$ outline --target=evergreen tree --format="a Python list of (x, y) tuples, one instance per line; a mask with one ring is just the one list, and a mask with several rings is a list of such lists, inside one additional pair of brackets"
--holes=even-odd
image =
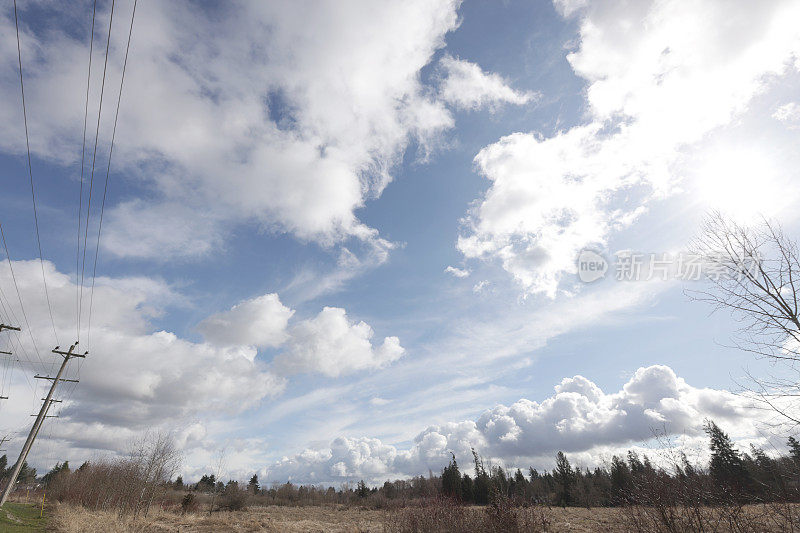
[(736, 450), (730, 437), (712, 421), (708, 420), (703, 427), (710, 439), (709, 446), (712, 454), (709, 466), (709, 472), (723, 490), (729, 491), (738, 496), (751, 486), (751, 478), (740, 453)]
[(356, 492), (359, 497), (362, 498), (366, 497), (370, 492), (369, 489), (365, 483), (363, 479), (358, 482)]
[(461, 483), (461, 495), (462, 501), (473, 503), (475, 502), (473, 480), (466, 472), (463, 476)]
[(455, 456), (451, 451), (452, 458), (448, 466), (443, 469), (441, 478), (442, 486), (442, 493), (446, 496), (457, 499), (461, 499), (461, 477)]
[(36, 469), (29, 467), (26, 461), (24, 461), (20, 470), (18, 477), (19, 482), (27, 483), (31, 483), (35, 481), (36, 475)]
[(511, 479), (510, 494), (516, 497), (525, 499), (527, 495), (527, 489), (528, 483), (521, 470), (518, 468), (515, 473), (513, 478)]
[(499, 466), (497, 466), (492, 469), (491, 482), (491, 493), (500, 494), (504, 496), (509, 496), (509, 481), (503, 468)]
[(181, 475), (179, 475), (176, 479), (174, 483), (174, 488), (177, 490), (181, 490), (184, 488), (183, 484), (183, 480)]
[(61, 473), (68, 474), (70, 473), (70, 470), (68, 460), (63, 463), (57, 463), (48, 473), (43, 476), (42, 481), (46, 484), (50, 483), (54, 479)]
[(788, 445), (790, 450), (790, 454), (796, 463), (800, 464), (800, 443), (794, 437), (790, 436), (788, 439)]
[(556, 503), (563, 506), (571, 504), (573, 500), (573, 490), (575, 478), (575, 474), (566, 456), (563, 452), (559, 451), (557, 454), (556, 469), (552, 472), (557, 485)]
[(472, 451), (475, 465), (475, 477), (473, 485), (474, 501), (477, 504), (487, 504), (489, 500), (490, 484), (489, 474), (486, 471), (482, 460), (473, 447)]
[(645, 468), (638, 455), (635, 451), (629, 450), (627, 453), (628, 459), (628, 463), (630, 467), (630, 471), (634, 474), (638, 474), (643, 472)]
[(615, 455), (612, 458), (610, 475), (611, 479), (612, 497), (615, 502), (621, 502), (626, 500), (631, 487), (631, 472), (629, 467), (624, 460)]
[(195, 486), (195, 490), (203, 492), (211, 492), (215, 490), (216, 485), (216, 481), (215, 477), (212, 473), (211, 475), (203, 475), (200, 480)]
[(7, 458), (6, 454), (3, 454), (0, 458), (0, 478), (2, 478), (5, 476), (7, 468)]
[(255, 494), (257, 494), (259, 489), (259, 484), (257, 474), (254, 474), (251, 478), (248, 484), (248, 489)]

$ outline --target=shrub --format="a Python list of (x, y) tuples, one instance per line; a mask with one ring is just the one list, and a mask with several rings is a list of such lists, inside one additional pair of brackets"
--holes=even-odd
[(219, 508), (232, 511), (238, 511), (246, 508), (248, 500), (248, 493), (238, 488), (236, 484), (231, 484), (226, 487), (221, 496), (219, 502)]
[(197, 506), (196, 503), (196, 499), (193, 493), (189, 492), (183, 498), (181, 502), (181, 513), (184, 514), (195, 510)]

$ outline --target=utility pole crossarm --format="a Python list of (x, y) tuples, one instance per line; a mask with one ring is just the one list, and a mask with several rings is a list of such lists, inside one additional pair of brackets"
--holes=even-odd
[(0, 324), (0, 331), (1, 331), (5, 329), (17, 331), (21, 331), (21, 329), (20, 327), (16, 327), (4, 324)]
[(36, 379), (57, 380), (61, 382), (70, 382), (77, 383), (80, 381), (79, 380), (60, 378), (56, 377), (56, 378), (45, 376), (35, 375), (34, 378)]
[(12, 352), (8, 351), (0, 351), (0, 354), (7, 355), (12, 355)]
[(85, 358), (87, 354), (88, 356), (88, 351), (83, 354), (74, 353), (73, 354), (72, 349), (74, 349), (74, 345), (69, 349), (71, 350), (66, 352), (58, 350), (59, 346), (55, 349), (51, 352), (59, 355), (61, 355), (64, 357), (74, 357)]

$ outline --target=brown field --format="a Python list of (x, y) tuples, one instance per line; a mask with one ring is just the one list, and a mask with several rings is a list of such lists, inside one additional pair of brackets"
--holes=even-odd
[[(406, 531), (402, 526), (402, 511), (374, 510), (331, 506), (291, 507), (275, 506), (251, 508), (246, 511), (231, 512), (195, 513), (184, 515), (166, 511), (160, 511), (135, 523), (118, 521), (114, 512), (92, 511), (60, 504), (53, 509), (53, 519), (55, 530), (63, 533), (128, 532), (198, 532), (207, 533), (225, 531), (250, 532), (375, 532)], [(548, 509), (552, 521), (548, 531), (568, 531), (581, 532), (604, 531), (626, 531), (619, 528), (619, 514), (615, 509), (559, 509)], [(484, 508), (470, 508), (465, 511), (480, 517), (484, 512)], [(417, 529), (417, 531), (433, 531), (433, 529)]]
[[(373, 532), (400, 533), (446, 531), (469, 531), (592, 532), (669, 531), (660, 527), (654, 527), (648, 510), (639, 508), (634, 512), (612, 508), (557, 508), (537, 507), (512, 511), (520, 520), (513, 525), (504, 523), (504, 518), (487, 521), (487, 508), (475, 507), (464, 508), (412, 507), (396, 510), (361, 509), (356, 507), (330, 506), (287, 507), (283, 506), (252, 507), (245, 511), (208, 513), (198, 512), (183, 515), (170, 511), (159, 510), (134, 522), (118, 519), (115, 512), (93, 511), (57, 503), (51, 509), (51, 527), (56, 531), (65, 533), (180, 532), (256, 532), (260, 531), (291, 532)], [(751, 531), (756, 532), (785, 531), (797, 528), (800, 524), (795, 521), (800, 506), (792, 506), (790, 513), (794, 517), (788, 521), (773, 520), (776, 510), (765, 506), (746, 506), (735, 518), (735, 525), (729, 515), (721, 516), (708, 531)], [(690, 531), (698, 529), (680, 527), (672, 531)]]

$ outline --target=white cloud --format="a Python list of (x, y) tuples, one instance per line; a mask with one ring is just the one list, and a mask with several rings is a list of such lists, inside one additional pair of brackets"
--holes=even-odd
[(338, 482), (362, 478), (376, 482), (398, 476), (408, 476), (442, 469), (453, 450), (463, 466), (469, 465), (472, 446), (487, 459), (497, 464), (525, 467), (539, 461), (550, 463), (557, 450), (590, 456), (583, 452), (605, 452), (611, 449), (630, 447), (653, 438), (655, 432), (665, 430), (668, 435), (701, 436), (704, 418), (711, 417), (735, 437), (758, 437), (757, 425), (761, 412), (750, 408), (744, 398), (723, 390), (696, 388), (689, 385), (668, 367), (657, 365), (638, 369), (620, 391), (606, 394), (594, 383), (582, 376), (567, 377), (557, 385), (553, 395), (540, 402), (522, 399), (509, 406), (499, 405), (484, 412), (478, 419), (434, 425), (419, 433), (409, 448), (400, 449), (371, 438), (336, 438), (329, 448), (309, 450), (276, 462), (265, 469), (262, 478), (272, 481), (323, 482)]
[(257, 349), (269, 347), (283, 349), (274, 359), (274, 368), (283, 375), (318, 372), (331, 377), (349, 374), (360, 370), (380, 368), (398, 360), (406, 352), (395, 336), (386, 337), (380, 345), (372, 345), (373, 329), (363, 321), (357, 323), (350, 320), (343, 308), (324, 307), (316, 317), (297, 322), (290, 326), (289, 322), (295, 312), (281, 303), (278, 295), (273, 293), (240, 302), (227, 311), (210, 316), (199, 324), (198, 328), (208, 343), (215, 346), (237, 351), (250, 358), (255, 357)]
[(104, 227), (101, 244), (105, 250), (117, 256), (140, 258), (152, 258), (163, 261), (176, 257), (197, 258), (221, 250), (224, 240), (220, 220), (208, 213), (198, 217), (197, 210), (180, 202), (166, 202), (150, 204), (140, 200), (132, 200), (118, 204), (105, 215)]
[[(206, 341), (194, 343), (168, 331), (155, 330), (149, 322), (167, 307), (186, 304), (185, 299), (162, 281), (146, 278), (103, 278), (97, 279), (92, 308), (91, 338), (86, 339), (89, 292), (85, 291), (84, 318), (80, 349), (91, 352), (85, 360), (69, 363), (67, 378), (80, 378), (80, 384), (63, 384), (58, 391), (60, 418), (48, 435), (58, 440), (65, 449), (121, 452), (143, 430), (158, 428), (176, 431), (175, 438), (184, 446), (206, 440), (207, 425), (256, 407), (264, 400), (281, 395), (287, 384), (286, 377), (272, 370), (275, 365), (282, 373), (319, 372), (331, 377), (384, 366), (400, 358), (404, 352), (397, 337), (386, 337), (380, 345), (370, 343), (374, 332), (367, 323), (350, 321), (342, 308), (324, 308), (316, 317), (290, 325), (294, 311), (282, 304), (276, 294), (267, 294), (243, 301), (202, 321), (198, 327)], [(53, 372), (54, 357), (49, 350), (54, 346), (38, 261), (13, 261), (14, 271), (42, 360), (25, 332), (11, 336), (13, 351), (21, 358), (25, 374)], [(45, 261), (50, 298), (62, 347), (75, 336), (76, 286), (69, 278)], [(8, 428), (28, 424), (31, 393), (21, 372), (17, 372), (4, 410)], [(21, 319), (20, 307), (4, 298), (0, 310), (0, 322), (20, 323), (7, 316), (12, 312)], [(284, 349), (272, 366), (256, 356), (258, 349), (267, 347)], [(15, 295), (15, 289), (7, 269), (0, 269), (0, 294)], [(12, 446), (24, 435), (17, 434)]]
[(679, 178), (672, 169), (682, 150), (747, 110), (748, 102), (767, 88), (771, 80), (785, 73), (800, 50), (800, 29), (790, 21), (800, 16), (797, 2), (774, 2), (767, 5), (739, 2), (734, 4), (712, 0), (688, 4), (680, 2), (644, 2), (622, 5), (600, 2), (555, 2), (565, 15), (580, 13), (580, 49), (567, 55), (575, 73), (587, 80), (588, 122), (546, 138), (534, 133), (514, 133), (483, 149), (474, 159), (479, 170), (492, 184), (470, 212), (464, 234), (459, 238), (458, 247), (466, 257), (498, 260), (527, 293), (543, 293), (554, 297), (565, 273), (573, 272), (575, 259), (581, 248), (604, 245), (612, 231), (633, 223), (652, 200), (675, 192)]
[(199, 324), (198, 328), (206, 340), (217, 346), (248, 345), (256, 347), (274, 347), (283, 344), (287, 337), (286, 331), (288, 322), (295, 312), (282, 304), (277, 294), (271, 293), (238, 303), (229, 310), (209, 317)]
[(291, 328), (286, 350), (275, 358), (275, 366), (282, 373), (286, 374), (310, 372), (318, 372), (333, 377), (354, 372), (359, 370), (379, 368), (399, 359), (406, 352), (399, 343), (399, 339), (393, 336), (385, 338), (380, 346), (372, 345), (373, 329), (363, 321), (356, 323), (349, 320), (344, 309), (331, 307), (325, 307), (316, 317), (300, 322)]
[(440, 60), (439, 64), (444, 74), (440, 80), (439, 85), (440, 98), (446, 102), (463, 109), (473, 109), (487, 108), (494, 109), (503, 104), (523, 105), (538, 98), (538, 93), (518, 91), (508, 86), (507, 82), (500, 75), (493, 73), (485, 73), (478, 64), (455, 58), (446, 53)]
[(444, 272), (452, 275), (458, 278), (465, 278), (470, 275), (470, 271), (467, 269), (462, 269), (457, 267), (449, 266), (445, 268)]
[[(171, 428), (183, 420), (197, 417), (210, 418), (235, 414), (256, 406), (263, 400), (281, 394), (286, 380), (270, 372), (266, 364), (254, 359), (254, 349), (243, 344), (221, 347), (208, 343), (191, 342), (167, 331), (154, 330), (149, 321), (165, 306), (183, 299), (169, 297), (173, 292), (161, 282), (144, 278), (98, 278), (92, 306), (91, 336), (87, 339), (89, 293), (85, 291), (83, 329), (79, 350), (91, 352), (85, 360), (73, 360), (69, 365), (67, 378), (80, 377), (79, 385), (64, 384), (59, 389), (61, 415), (55, 435), (73, 447), (121, 450), (135, 432), (154, 427)], [(52, 363), (57, 357), (49, 352), (56, 342), (51, 332), (38, 261), (13, 261), (14, 269), (32, 331), (41, 354), (41, 364), (26, 332), (14, 334), (12, 347), (24, 363), (24, 373), (35, 371), (46, 374), (53, 371)], [(45, 262), (50, 298), (63, 349), (75, 335), (76, 287), (67, 276)], [(8, 394), (12, 415), (8, 419), (8, 427), (28, 424), (31, 393), (21, 372), (16, 374), (14, 394)], [(7, 268), (0, 271), (0, 286), (6, 296), (16, 294)], [(9, 302), (17, 318), (23, 315), (13, 300)]]
[(794, 129), (800, 127), (800, 105), (796, 102), (790, 102), (778, 107), (773, 114), (772, 117), (786, 124), (790, 128)]
[(473, 292), (477, 294), (484, 292), (490, 284), (491, 283), (487, 280), (481, 280), (473, 286)]
[[(345, 4), (267, 3), (227, 5), (225, 10), (199, 10), (189, 2), (157, 3), (138, 10), (115, 146), (115, 181), (121, 173), (136, 178), (152, 200), (147, 204), (129, 201), (108, 207), (108, 249), (119, 256), (149, 257), (202, 254), (220, 242), (230, 224), (254, 221), (268, 229), (327, 244), (353, 237), (363, 240), (376, 239), (376, 232), (359, 221), (353, 212), (380, 194), (392, 178), (391, 171), (413, 139), (426, 150), (441, 131), (453, 126), (453, 119), (443, 105), (427, 96), (418, 74), (443, 44), (445, 35), (457, 27), (457, 0), (419, 1), (398, 3), (366, 1)], [(24, 23), (29, 13), (23, 11), (22, 37), (34, 154), (67, 163), (79, 162), (87, 44), (56, 28), (34, 33)], [(18, 100), (7, 97), (0, 106), (0, 145), (6, 151), (20, 153)], [(105, 101), (114, 102), (127, 33), (114, 28)], [(0, 63), (7, 66), (0, 81), (5, 94), (18, 95), (15, 46), (3, 46)], [(0, 21), (2, 35), (13, 36), (13, 23), (7, 9)], [(95, 67), (91, 102), (98, 101), (100, 69)], [(113, 113), (104, 109), (102, 133), (108, 132)], [(128, 17), (130, 5), (117, 6), (121, 21)], [(106, 148), (102, 141), (97, 160), (104, 161)], [(100, 12), (97, 19), (106, 20), (107, 12)]]
[(379, 407), (391, 403), (391, 400), (385, 399), (377, 396), (372, 398), (369, 401), (370, 405), (376, 406)]

